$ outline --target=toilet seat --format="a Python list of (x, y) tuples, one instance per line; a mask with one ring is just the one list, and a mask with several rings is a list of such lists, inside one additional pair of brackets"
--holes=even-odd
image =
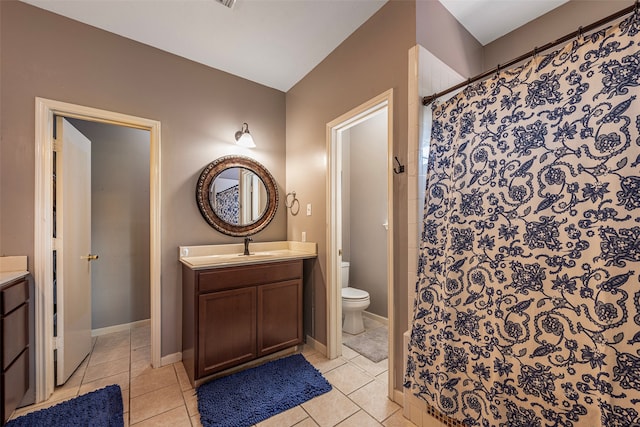
[(352, 301), (359, 300), (364, 300), (369, 298), (369, 293), (363, 290), (358, 289), (350, 287), (345, 287), (347, 288), (342, 288), (342, 298)]

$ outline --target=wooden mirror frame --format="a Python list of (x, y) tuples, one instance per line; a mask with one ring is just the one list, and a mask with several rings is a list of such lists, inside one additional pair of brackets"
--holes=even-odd
[[(208, 164), (201, 173), (196, 186), (196, 201), (203, 218), (214, 228), (224, 234), (237, 237), (249, 236), (262, 230), (271, 222), (275, 215), (279, 200), (276, 181), (267, 169), (255, 160), (244, 156), (232, 155), (219, 158)], [(258, 176), (264, 184), (267, 195), (267, 203), (264, 211), (258, 220), (246, 225), (236, 225), (228, 223), (219, 217), (213, 209), (210, 197), (211, 184), (220, 173), (227, 169), (237, 167), (249, 170)]]

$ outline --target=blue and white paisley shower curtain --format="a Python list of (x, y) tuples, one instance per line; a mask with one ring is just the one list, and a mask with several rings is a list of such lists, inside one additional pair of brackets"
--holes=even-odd
[(570, 43), (565, 48), (465, 89), (462, 93), (434, 109), (419, 269), (405, 383), (410, 391), (445, 414), (470, 426), (640, 426), (640, 197), (640, 19), (631, 15), (618, 25)]

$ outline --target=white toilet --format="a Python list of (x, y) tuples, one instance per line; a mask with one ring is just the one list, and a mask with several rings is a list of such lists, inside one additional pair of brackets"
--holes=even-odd
[(348, 286), (349, 272), (349, 262), (342, 262), (341, 270), (342, 282), (341, 280), (342, 306), (342, 312), (344, 317), (343, 324), (343, 331), (354, 335), (364, 332), (364, 326), (362, 313), (370, 304), (370, 297), (368, 292)]

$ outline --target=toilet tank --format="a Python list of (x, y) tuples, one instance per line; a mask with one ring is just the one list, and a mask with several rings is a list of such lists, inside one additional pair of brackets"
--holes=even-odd
[(349, 262), (343, 261), (341, 267), (341, 287), (344, 288), (348, 287), (349, 283), (349, 266), (350, 266)]

